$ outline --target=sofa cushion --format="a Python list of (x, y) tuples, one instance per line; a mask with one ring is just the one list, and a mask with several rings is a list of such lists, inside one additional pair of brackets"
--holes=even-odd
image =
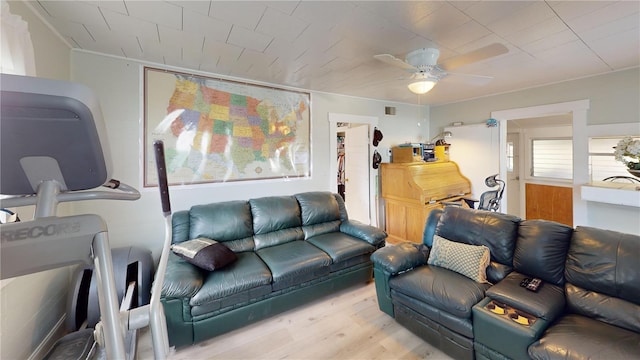
[(188, 262), (196, 266), (206, 270), (211, 271), (222, 268), (235, 261), (237, 257), (235, 253), (223, 244), (211, 239), (203, 238), (198, 238), (172, 245), (171, 250), (178, 256), (184, 259)]
[(478, 282), (483, 283), (487, 282), (486, 275), (486, 269), (489, 264), (490, 257), (488, 248), (485, 246), (475, 246), (451, 241), (434, 234), (432, 246), (427, 264), (442, 267), (456, 272)]
[(450, 270), (434, 266), (426, 265), (398, 275), (389, 280), (389, 284), (391, 289), (451, 314), (460, 318), (471, 318), (471, 308), (485, 297), (485, 292), (490, 286), (490, 284), (476, 282), (464, 276)]
[(436, 228), (440, 218), (444, 210), (440, 208), (435, 208), (429, 212), (425, 225), (423, 232), (423, 243), (429, 247), (433, 246), (432, 245), (433, 237), (435, 234)]
[(198, 268), (190, 264), (173, 253), (170, 253), (166, 268), (165, 277), (162, 288), (162, 297), (167, 298), (180, 298), (182, 297), (189, 298), (197, 293), (202, 286), (204, 279), (204, 273)]
[(301, 227), (283, 229), (267, 233), (255, 235), (253, 237), (256, 250), (289, 242), (304, 239), (304, 234)]
[(191, 239), (190, 238), (190, 215), (188, 210), (184, 210), (173, 213), (172, 218), (172, 243), (177, 243)]
[(295, 196), (300, 206), (302, 219), (302, 225), (306, 226), (338, 220), (341, 220), (340, 208), (334, 194), (327, 192), (306, 192), (308, 193), (296, 194)]
[(256, 249), (272, 246), (291, 241), (303, 239), (303, 235), (301, 225), (300, 209), (296, 198), (292, 196), (274, 196), (249, 200), (253, 221), (254, 238)]
[(336, 193), (332, 193), (338, 205), (339, 210), (340, 214), (340, 220), (344, 222), (345, 221), (349, 220), (345, 202), (341, 195)]
[[(391, 290), (393, 301), (395, 318), (401, 324), (414, 332), (419, 329), (428, 330), (433, 334), (426, 334), (421, 331), (415, 333), (432, 344), (438, 344), (441, 340), (441, 335), (448, 340), (466, 338), (467, 343), (474, 337), (473, 330), (472, 318), (461, 318), (395, 291)], [(473, 345), (471, 340), (471, 349)], [(469, 357), (460, 357), (464, 359)]]
[(564, 266), (568, 249), (573, 231), (573, 228), (566, 225), (555, 222), (542, 220), (527, 220), (520, 223), (518, 238), (516, 244), (513, 261), (514, 269), (520, 273), (539, 278), (546, 282), (558, 285), (564, 285)]
[(304, 226), (302, 228), (304, 235), (304, 239), (308, 239), (312, 237), (321, 235), (323, 234), (339, 232), (341, 223), (339, 220), (333, 221)]
[(509, 272), (502, 268), (495, 272), (496, 263), (511, 269), (513, 262), (513, 257), (520, 219), (511, 215), (479, 210), (473, 210), (455, 206), (447, 206), (440, 217), (435, 233), (449, 240), (475, 245), (486, 245), (489, 249), (492, 262), (487, 272), (489, 282), (496, 283)]
[(319, 248), (330, 256), (334, 263), (343, 261), (360, 255), (373, 253), (376, 248), (368, 243), (364, 241), (354, 238), (352, 236), (338, 232), (334, 232), (313, 237), (307, 240), (310, 243)]
[(638, 271), (638, 254), (640, 254), (640, 236), (589, 227), (578, 226), (573, 234), (565, 266), (565, 273), (566, 281), (583, 289), (604, 294), (613, 297), (617, 297), (636, 304), (640, 306), (640, 271)]
[(583, 289), (567, 282), (565, 289), (568, 307), (570, 311), (598, 320), (633, 331), (640, 333), (640, 306), (628, 301), (622, 299)]
[(571, 314), (562, 318), (547, 330), (540, 339), (528, 347), (528, 354), (534, 359), (560, 359), (564, 360), (573, 359), (636, 359), (640, 353), (640, 334), (575, 314)]
[[(203, 205), (195, 205), (189, 210), (190, 220), (189, 238), (194, 239), (200, 237), (212, 239), (221, 242), (251, 238), (253, 234), (253, 228), (252, 215), (248, 201), (230, 201)], [(233, 248), (234, 252), (253, 250), (253, 245), (252, 240), (242, 242), (240, 249)]]
[(203, 284), (199, 291), (190, 299), (190, 306), (201, 306), (214, 300), (229, 296), (254, 288), (270, 284), (272, 280), (271, 274), (268, 268), (260, 258), (254, 252), (245, 252), (237, 254), (238, 258), (236, 262), (218, 271), (209, 272), (204, 280)]
[(331, 258), (324, 252), (311, 244), (304, 241), (294, 241), (258, 250), (256, 252), (269, 268), (271, 272), (273, 280), (272, 285), (274, 291), (293, 286), (329, 273), (329, 266), (332, 262)]
[(299, 227), (302, 225), (300, 215), (300, 209), (296, 198), (292, 196), (274, 196), (248, 200), (249, 201), (253, 218), (253, 230), (255, 234), (262, 234), (288, 228)]

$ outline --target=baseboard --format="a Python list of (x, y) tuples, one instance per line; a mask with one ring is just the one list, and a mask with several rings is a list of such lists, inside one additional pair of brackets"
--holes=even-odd
[(63, 337), (66, 333), (65, 324), (66, 318), (66, 314), (63, 315), (43, 340), (38, 346), (32, 353), (27, 360), (39, 360), (43, 359), (52, 348), (57, 340)]

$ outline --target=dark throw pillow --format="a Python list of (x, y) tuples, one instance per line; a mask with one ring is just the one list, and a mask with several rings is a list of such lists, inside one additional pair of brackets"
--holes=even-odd
[(203, 238), (197, 238), (172, 245), (172, 251), (178, 256), (184, 259), (190, 263), (203, 269), (211, 271), (222, 268), (234, 262), (237, 258), (236, 254), (225, 245), (214, 240)]

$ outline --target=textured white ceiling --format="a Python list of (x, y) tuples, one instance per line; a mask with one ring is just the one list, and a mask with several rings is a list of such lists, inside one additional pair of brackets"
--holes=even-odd
[[(42, 1), (27, 1), (72, 47), (81, 49), (205, 72), (304, 89), (408, 103), (441, 104), (640, 66), (640, 1), (279, 1)], [(407, 52), (421, 47), (437, 47), (441, 53), (439, 62), (493, 43), (501, 43), (509, 49), (508, 53), (455, 69), (457, 73), (493, 76), (491, 83), (480, 86), (445, 77), (431, 92), (419, 98), (406, 89), (408, 72), (372, 59), (374, 54), (389, 53), (403, 59)]]

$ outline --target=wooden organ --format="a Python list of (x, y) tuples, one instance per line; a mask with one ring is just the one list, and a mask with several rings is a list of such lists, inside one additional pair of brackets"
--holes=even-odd
[(381, 163), (381, 188), (385, 206), (385, 222), (388, 235), (388, 243), (395, 243), (407, 241), (421, 244), (425, 222), (430, 212), (434, 209), (443, 207), (442, 202), (450, 202), (457, 201), (471, 194), (471, 182), (461, 174), (456, 163), (451, 161), (439, 162)]

